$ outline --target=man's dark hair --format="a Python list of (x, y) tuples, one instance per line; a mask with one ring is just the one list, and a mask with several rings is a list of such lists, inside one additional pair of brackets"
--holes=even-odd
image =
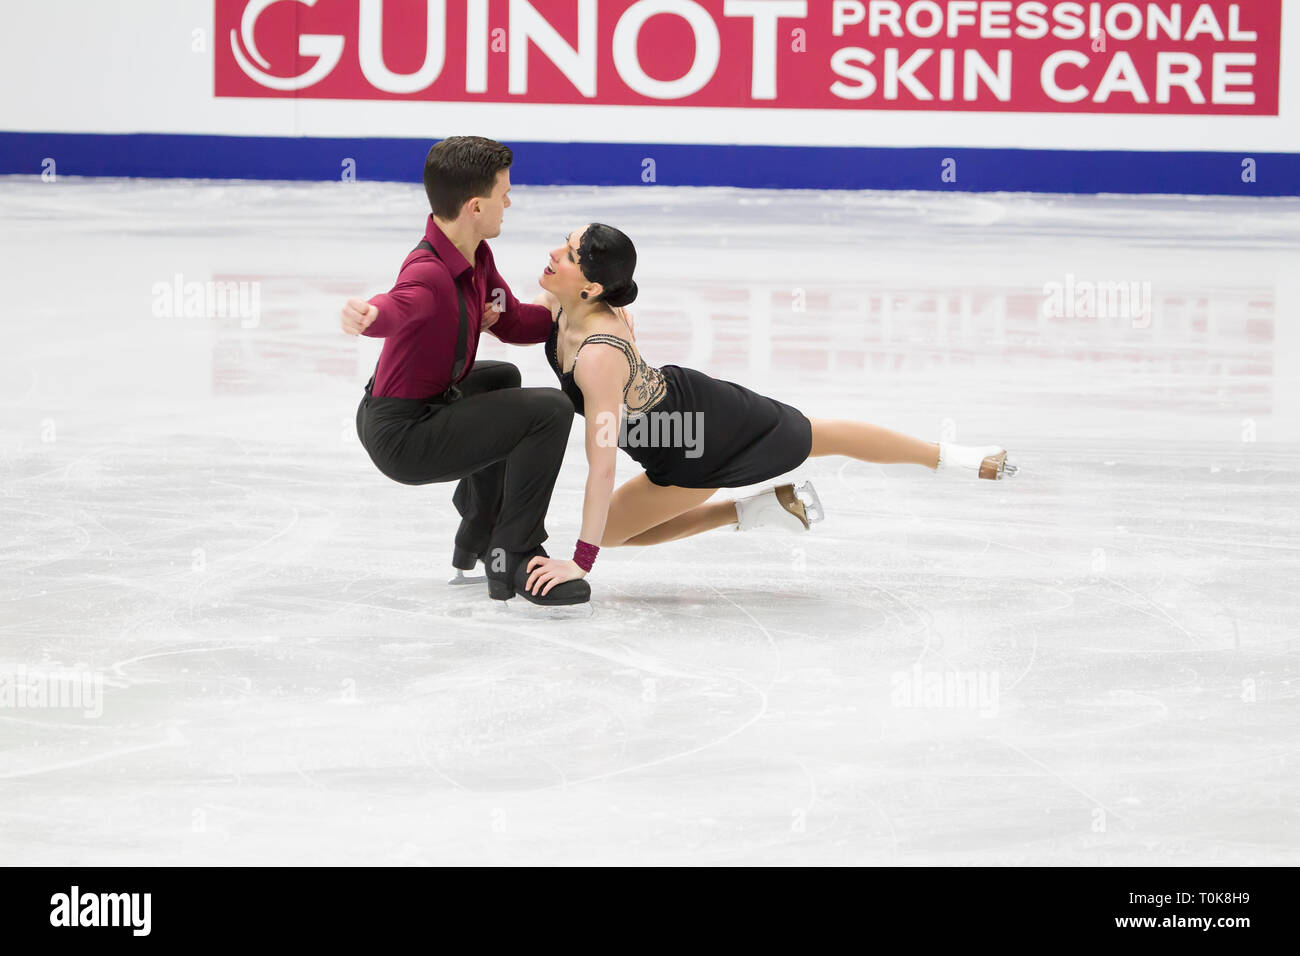
[(603, 287), (602, 294), (595, 299), (616, 307), (628, 305), (636, 299), (638, 292), (633, 276), (637, 260), (635, 248), (629, 237), (616, 228), (600, 223), (590, 223), (585, 231), (578, 247), (579, 263), (583, 275), (590, 281), (600, 283)]
[(424, 173), (424, 183), (432, 213), (440, 219), (455, 220), (465, 203), (472, 198), (489, 196), (495, 184), (498, 172), (510, 168), (513, 160), (512, 150), (499, 142), (476, 136), (454, 136), (435, 143), (428, 152)]

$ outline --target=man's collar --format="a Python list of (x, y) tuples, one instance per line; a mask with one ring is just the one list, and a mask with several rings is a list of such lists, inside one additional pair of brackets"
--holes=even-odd
[(465, 272), (473, 270), (473, 264), (467, 261), (461, 252), (439, 227), (431, 214), (428, 219), (426, 231), (426, 238), (435, 249), (438, 255), (446, 266), (453, 278), (457, 278)]

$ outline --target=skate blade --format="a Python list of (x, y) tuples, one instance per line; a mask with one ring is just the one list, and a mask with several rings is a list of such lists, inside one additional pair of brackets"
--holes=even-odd
[(487, 579), (485, 575), (469, 577), (465, 575), (464, 571), (457, 569), (455, 576), (448, 581), (448, 585), (458, 587), (485, 584)]
[(806, 521), (810, 524), (822, 521), (825, 517), (823, 506), (817, 493), (811, 481), (805, 481), (794, 484), (795, 495), (804, 506)]
[(981, 462), (979, 473), (980, 479), (999, 480), (1014, 476), (1018, 470), (1017, 466), (1006, 463), (1007, 452), (1003, 451), (998, 454), (987, 457)]
[(538, 622), (568, 620), (585, 620), (594, 616), (594, 607), (590, 601), (571, 605), (546, 606), (533, 604), (525, 599), (517, 596), (507, 602), (502, 602), (512, 618)]

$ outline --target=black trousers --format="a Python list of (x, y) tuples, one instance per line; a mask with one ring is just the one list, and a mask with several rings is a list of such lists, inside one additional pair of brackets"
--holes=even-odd
[(543, 523), (565, 451), (574, 413), (572, 403), (556, 388), (522, 388), (519, 370), (509, 362), (479, 361), (459, 385), (460, 400), (448, 402), (444, 396), (421, 400), (374, 397), (369, 383), (357, 411), (357, 434), (377, 468), (390, 479), (409, 485), (459, 481), (452, 500), (462, 518), (455, 545), (480, 554), (490, 547), (519, 552), (532, 550), (548, 538)]

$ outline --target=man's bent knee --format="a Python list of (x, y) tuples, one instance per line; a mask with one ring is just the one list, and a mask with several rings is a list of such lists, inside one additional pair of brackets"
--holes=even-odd
[(576, 413), (572, 403), (559, 389), (543, 388), (535, 388), (526, 390), (530, 393), (530, 397), (540, 410), (570, 423)]

